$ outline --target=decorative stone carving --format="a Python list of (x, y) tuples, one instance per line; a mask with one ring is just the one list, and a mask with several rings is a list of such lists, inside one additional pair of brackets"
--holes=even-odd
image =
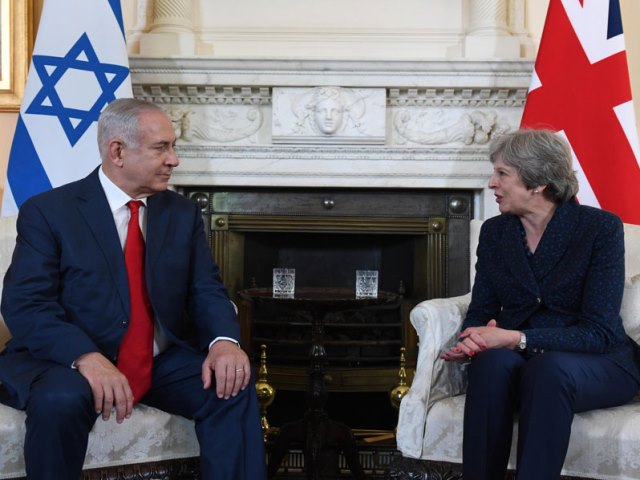
[(272, 138), (274, 143), (326, 143), (383, 144), (385, 137), (385, 89), (372, 89), (332, 87), (298, 88), (274, 87), (272, 96), (273, 110)]
[[(177, 148), (181, 163), (172, 176), (172, 186), (215, 185), (253, 187), (418, 188), (471, 189), (477, 192), (473, 216), (484, 219), (499, 213), (492, 191), (486, 187), (492, 168), (487, 159), (487, 143), (482, 143), (487, 132), (472, 122), (473, 112), (494, 112), (496, 116), (489, 138), (505, 124), (514, 130), (519, 124), (533, 66), (531, 61), (460, 60), (447, 62), (436, 60), (407, 61), (242, 59), (172, 57), (168, 58), (132, 56), (130, 60), (134, 97), (157, 103), (172, 112), (180, 137)], [(305, 110), (299, 118), (292, 112), (293, 91), (310, 93), (319, 85), (342, 85), (341, 90), (376, 91), (376, 115), (370, 115), (370, 98), (365, 101), (367, 112), (359, 123), (378, 122), (377, 132), (384, 144), (341, 143), (342, 129), (331, 135), (313, 129), (311, 113)], [(412, 140), (408, 130), (430, 133), (462, 122), (464, 113), (468, 135), (450, 143), (419, 143)], [(303, 132), (326, 140), (310, 144), (295, 136), (289, 144), (272, 135), (277, 121), (289, 120), (288, 131), (281, 125), (281, 133), (294, 131), (296, 122), (304, 118)], [(418, 115), (430, 111), (436, 124), (416, 123)], [(286, 105), (275, 100), (279, 88), (289, 92)], [(399, 112), (409, 113), (411, 120), (403, 123)], [(252, 107), (260, 112), (262, 118), (251, 116)], [(236, 112), (231, 128), (227, 113)], [(218, 118), (211, 120), (206, 117), (218, 111)], [(403, 128), (396, 129), (396, 119)]]
[(195, 142), (200, 143), (227, 143), (249, 138), (259, 130), (263, 123), (263, 115), (259, 108), (243, 106), (235, 106), (231, 108), (225, 108), (221, 107), (204, 109), (174, 108), (167, 109), (175, 130), (177, 138), (182, 142), (187, 143)]
[(192, 33), (193, 29), (191, 17), (191, 0), (154, 0), (153, 17), (153, 24), (150, 31), (161, 33), (168, 32), (185, 32)]
[(507, 25), (507, 0), (470, 0), (469, 30), (469, 34), (476, 35), (508, 35), (509, 31)]
[(524, 0), (509, 0), (509, 6), (508, 17), (509, 29), (512, 35), (518, 37), (520, 44), (520, 53), (522, 58), (535, 58), (536, 48), (532, 39), (526, 26), (525, 4)]
[(518, 38), (512, 36), (508, 26), (507, 16), (508, 8), (508, 0), (470, 0), (469, 5), (470, 10), (469, 17), (469, 31), (465, 40), (465, 56), (469, 58), (490, 58), (494, 57), (505, 58), (520, 58), (520, 43)]
[(135, 97), (141, 99), (160, 104), (205, 105), (211, 104), (216, 105), (271, 105), (271, 90), (266, 87), (218, 87), (210, 85), (203, 86), (181, 85), (176, 84), (164, 85), (133, 85), (133, 92)]
[(526, 98), (527, 89), (499, 88), (410, 88), (406, 89), (390, 88), (387, 101), (389, 106), (396, 107), (463, 107), (468, 108), (473, 107), (477, 108), (490, 107), (514, 107), (520, 109), (524, 106), (524, 102)]
[(455, 143), (464, 143), (465, 145), (478, 144), (482, 145), (488, 143), (491, 138), (504, 133), (510, 130), (510, 126), (505, 123), (497, 123), (498, 114), (494, 111), (487, 111), (475, 110), (461, 115), (457, 121), (449, 122), (442, 109), (434, 110), (422, 110), (416, 115), (405, 109), (397, 112), (394, 117), (394, 129), (402, 138), (411, 142), (426, 145), (431, 145)]
[(149, 32), (140, 36), (140, 54), (152, 56), (187, 55), (194, 55), (196, 51), (195, 35), (191, 18), (192, 10), (192, 0), (153, 0), (153, 14)]
[(143, 34), (147, 32), (152, 21), (153, 7), (153, 0), (138, 0), (136, 12), (136, 23), (131, 32), (127, 36), (127, 43), (129, 54), (140, 54), (140, 39)]

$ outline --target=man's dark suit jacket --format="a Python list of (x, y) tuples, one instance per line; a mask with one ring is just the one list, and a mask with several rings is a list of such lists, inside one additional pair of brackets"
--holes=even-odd
[[(0, 380), (6, 389), (4, 402), (19, 408), (24, 407), (32, 380), (52, 363), (69, 366), (82, 354), (99, 351), (114, 362), (129, 320), (129, 293), (123, 253), (109, 205), (100, 183), (97, 169), (84, 179), (52, 190), (29, 199), (20, 209), (17, 225), (18, 236), (12, 262), (4, 281), (2, 314), (13, 336), (0, 359)], [(158, 322), (170, 342), (205, 351), (212, 340), (219, 336), (239, 338), (239, 325), (206, 241), (200, 211), (194, 203), (174, 192), (164, 191), (148, 198), (146, 245), (146, 279), (149, 296)]]
[(560, 351), (605, 354), (640, 381), (640, 375), (633, 359), (635, 344), (626, 334), (619, 314), (624, 286), (624, 244), (623, 225), (619, 218), (608, 212), (569, 201), (559, 206), (548, 225), (533, 256), (527, 257), (524, 241), (524, 234), (519, 218), (513, 215), (504, 214), (485, 221), (481, 229), (477, 257), (476, 273), (471, 302), (463, 327), (484, 325), (494, 317), (502, 328), (526, 331), (529, 352)]

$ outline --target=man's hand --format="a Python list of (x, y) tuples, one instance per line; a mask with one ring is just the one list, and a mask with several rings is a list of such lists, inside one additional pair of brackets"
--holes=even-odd
[(250, 378), (250, 365), (249, 360), (245, 352), (236, 343), (226, 340), (219, 340), (211, 347), (207, 356), (202, 366), (202, 377), (204, 388), (207, 389), (211, 387), (212, 381), (212, 374), (215, 374), (216, 392), (218, 397), (227, 399), (231, 396), (236, 396), (241, 389), (243, 390), (248, 386)]
[(133, 407), (133, 394), (126, 378), (108, 359), (98, 352), (91, 352), (81, 356), (74, 362), (80, 374), (86, 378), (92, 390), (96, 412), (102, 415), (103, 420), (108, 420), (115, 405), (117, 422), (122, 423), (124, 419), (130, 417)]

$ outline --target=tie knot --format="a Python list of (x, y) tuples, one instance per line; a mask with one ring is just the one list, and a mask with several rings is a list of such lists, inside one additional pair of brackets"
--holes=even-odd
[(143, 202), (139, 200), (132, 200), (127, 203), (128, 208), (129, 208), (132, 215), (137, 214)]

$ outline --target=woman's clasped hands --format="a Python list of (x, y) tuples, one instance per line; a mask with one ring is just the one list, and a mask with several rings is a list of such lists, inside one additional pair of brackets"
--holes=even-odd
[(441, 354), (441, 358), (446, 361), (462, 362), (463, 363), (468, 362), (477, 354), (487, 349), (494, 348), (506, 348), (513, 349), (517, 347), (521, 335), (518, 331), (499, 328), (495, 319), (491, 319), (485, 326), (475, 327), (468, 327), (459, 333), (457, 343), (451, 348)]

